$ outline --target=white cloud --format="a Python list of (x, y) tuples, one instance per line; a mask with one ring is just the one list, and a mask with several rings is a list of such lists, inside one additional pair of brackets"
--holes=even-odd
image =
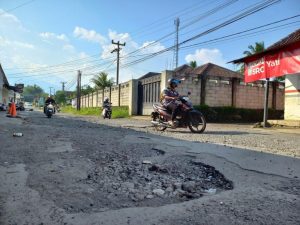
[(34, 45), (24, 42), (16, 41), (11, 41), (1, 36), (0, 37), (0, 46), (7, 47), (15, 48), (17, 47), (21, 48), (34, 49)]
[(48, 32), (43, 32), (38, 35), (44, 39), (58, 39), (56, 40), (66, 41), (67, 43), (68, 40), (67, 36), (64, 34), (59, 34), (59, 35), (54, 33)]
[(210, 62), (221, 66), (225, 66), (225, 61), (221, 52), (219, 49), (208, 49), (202, 48), (204, 49), (197, 49), (194, 54), (188, 54), (185, 58), (186, 62), (188, 63), (192, 61), (196, 61), (198, 66), (199, 65), (205, 64)]
[(27, 30), (26, 30), (19, 19), (14, 15), (6, 12), (2, 9), (0, 9), (0, 28), (3, 27), (9, 27), (11, 29), (16, 29), (14, 28), (22, 29), (24, 31), (29, 31)]
[(67, 51), (71, 51), (71, 52), (75, 50), (75, 47), (73, 45), (69, 44), (65, 44), (63, 47), (63, 50)]
[(78, 38), (87, 40), (93, 42), (97, 42), (101, 44), (104, 44), (106, 42), (106, 38), (100, 34), (99, 34), (94, 30), (88, 30), (84, 28), (76, 26), (73, 32), (74, 36)]

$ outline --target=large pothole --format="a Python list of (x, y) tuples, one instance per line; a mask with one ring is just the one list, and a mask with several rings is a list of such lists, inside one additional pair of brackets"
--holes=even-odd
[[(106, 155), (101, 161), (96, 164), (94, 168), (89, 171), (87, 178), (80, 181), (91, 186), (95, 191), (91, 193), (90, 199), (91, 199), (90, 205), (94, 211), (96, 207), (100, 210), (117, 209), (126, 207), (155, 206), (160, 206), (199, 198), (206, 194), (215, 194), (224, 190), (229, 190), (233, 188), (232, 182), (228, 180), (218, 171), (213, 167), (197, 161), (193, 157), (180, 155), (165, 157), (161, 160), (157, 157), (147, 160), (134, 160), (123, 158), (120, 161), (116, 155)], [(90, 211), (91, 207), (79, 208), (66, 204), (64, 207), (68, 212)], [(155, 153), (161, 154), (161, 150)]]

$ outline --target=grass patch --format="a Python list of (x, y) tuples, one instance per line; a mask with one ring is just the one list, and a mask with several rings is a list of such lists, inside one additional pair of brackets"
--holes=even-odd
[[(71, 106), (65, 106), (60, 110), (64, 113), (68, 113), (77, 115), (96, 116), (101, 116), (102, 108), (102, 107), (83, 108), (79, 111), (76, 110), (76, 108), (72, 108)], [(127, 106), (123, 106), (117, 107), (118, 106), (113, 106), (112, 109), (112, 118), (125, 118), (129, 117), (129, 111)]]

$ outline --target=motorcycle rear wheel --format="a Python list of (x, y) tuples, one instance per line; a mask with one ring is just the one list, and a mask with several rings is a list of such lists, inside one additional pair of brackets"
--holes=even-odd
[(204, 116), (203, 115), (199, 115), (197, 119), (199, 120), (197, 121), (199, 121), (197, 125), (193, 124), (191, 120), (188, 126), (191, 132), (194, 133), (200, 133), (204, 132), (204, 131), (206, 127), (206, 120)]
[[(161, 132), (166, 130), (168, 128), (164, 126), (154, 126), (157, 131), (161, 131)], [(165, 121), (165, 120), (162, 116), (158, 116), (158, 117), (153, 118), (153, 121), (160, 122)]]

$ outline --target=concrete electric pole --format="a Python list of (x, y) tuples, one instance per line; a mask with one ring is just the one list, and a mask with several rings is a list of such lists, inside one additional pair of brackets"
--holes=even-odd
[(173, 65), (174, 69), (178, 67), (178, 60), (179, 44), (178, 46), (179, 40), (179, 29), (180, 19), (178, 18), (176, 18), (174, 22), (176, 31), (176, 33), (174, 47)]
[(82, 71), (78, 70), (77, 81), (77, 111), (80, 111), (81, 107), (81, 72)]
[(65, 89), (65, 84), (68, 82), (61, 82), (62, 86), (62, 90), (64, 93)]
[(112, 40), (112, 44), (117, 45), (117, 48), (110, 52), (112, 53), (117, 52), (117, 67), (116, 82), (117, 86), (119, 83), (119, 58), (120, 50), (121, 50), (120, 46), (125, 46), (126, 44), (126, 43), (125, 41), (122, 45), (120, 42), (121, 41), (115, 42)]

